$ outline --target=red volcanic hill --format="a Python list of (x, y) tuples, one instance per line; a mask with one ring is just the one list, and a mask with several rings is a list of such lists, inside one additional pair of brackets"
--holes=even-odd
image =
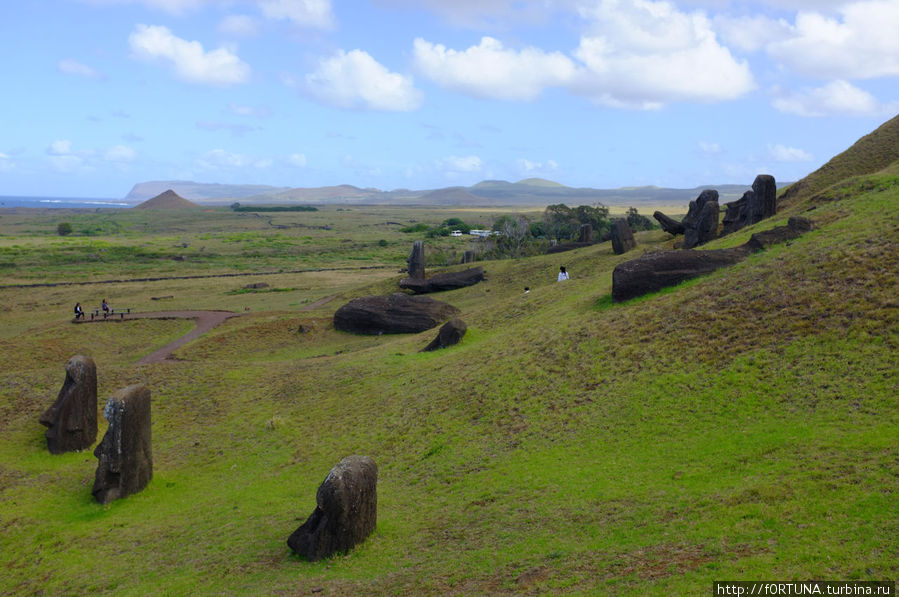
[(132, 209), (172, 209), (193, 208), (202, 207), (197, 204), (185, 199), (170, 189), (160, 194), (137, 205)]

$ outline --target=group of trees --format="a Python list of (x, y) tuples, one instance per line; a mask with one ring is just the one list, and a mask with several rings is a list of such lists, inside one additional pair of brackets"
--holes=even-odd
[(464, 234), (469, 233), (472, 227), (459, 218), (453, 217), (445, 220), (439, 225), (433, 226), (423, 223), (419, 223), (399, 229), (403, 233), (415, 233), (424, 232), (428, 238), (434, 238), (442, 236), (449, 236), (452, 231), (458, 230)]
[[(498, 234), (495, 238), (495, 256), (519, 256), (541, 253), (548, 241), (566, 242), (578, 239), (582, 225), (588, 224), (592, 227), (594, 239), (602, 241), (609, 238), (612, 221), (609, 217), (609, 208), (601, 204), (570, 207), (564, 204), (554, 204), (545, 208), (540, 220), (531, 222), (521, 214), (504, 214), (493, 223), (492, 230)], [(626, 215), (627, 222), (633, 230), (652, 230), (655, 226), (648, 217), (639, 214), (636, 208), (629, 208)]]

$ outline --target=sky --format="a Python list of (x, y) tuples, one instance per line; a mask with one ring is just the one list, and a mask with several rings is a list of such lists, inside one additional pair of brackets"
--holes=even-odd
[(380, 189), (430, 189), (496, 179), (514, 181), (537, 176), (575, 187), (611, 188), (650, 185), (681, 188), (727, 183), (750, 184), (758, 173), (772, 174), (779, 181), (798, 180), (899, 112), (899, 0), (630, 0), (2, 0), (0, 11), (0, 81), (0, 195), (121, 198), (139, 181), (168, 180), (303, 187), (349, 184)]

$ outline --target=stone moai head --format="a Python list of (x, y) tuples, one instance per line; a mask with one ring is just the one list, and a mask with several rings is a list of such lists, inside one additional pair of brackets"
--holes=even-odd
[(41, 415), (39, 422), (48, 428), (45, 433), (48, 450), (54, 454), (87, 449), (95, 442), (97, 434), (97, 375), (95, 362), (89, 357), (78, 355), (71, 358), (66, 365), (66, 379), (54, 403)]
[(92, 493), (97, 501), (104, 504), (140, 491), (148, 484), (152, 477), (150, 391), (143, 385), (135, 384), (118, 391), (108, 399), (103, 415), (109, 423), (106, 433), (94, 452), (98, 461)]

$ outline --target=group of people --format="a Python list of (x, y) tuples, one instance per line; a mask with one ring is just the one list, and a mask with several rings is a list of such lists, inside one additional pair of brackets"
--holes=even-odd
[[(84, 318), (84, 313), (80, 302), (76, 302), (74, 309), (74, 315), (76, 320)], [(101, 304), (101, 310), (103, 311), (104, 315), (108, 315), (110, 312), (110, 308), (108, 302), (104, 297)]]

